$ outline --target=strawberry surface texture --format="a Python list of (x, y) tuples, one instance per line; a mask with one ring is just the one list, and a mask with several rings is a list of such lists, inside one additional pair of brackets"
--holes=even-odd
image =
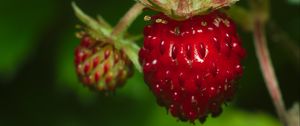
[(183, 21), (174, 20), (162, 14), (158, 14), (150, 17), (152, 22), (144, 28), (144, 43), (139, 53), (139, 61), (143, 67), (144, 79), (146, 83), (155, 96), (159, 105), (166, 107), (169, 113), (180, 120), (193, 122), (197, 120), (204, 122), (207, 116), (211, 114), (212, 118), (218, 116), (222, 111), (222, 104), (231, 100), (235, 93), (237, 86), (237, 80), (242, 76), (243, 68), (240, 61), (245, 57), (245, 51), (238, 36), (234, 22), (226, 15), (218, 11), (215, 11), (208, 14), (195, 16)]

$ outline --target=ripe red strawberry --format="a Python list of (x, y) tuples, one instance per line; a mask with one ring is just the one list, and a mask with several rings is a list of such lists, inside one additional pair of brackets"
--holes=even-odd
[(144, 44), (139, 53), (139, 60), (143, 67), (144, 79), (147, 84), (156, 97), (159, 104), (167, 108), (172, 115), (182, 120), (188, 120), (192, 122), (198, 118), (202, 123), (210, 112), (213, 117), (218, 116), (223, 111), (221, 107), (223, 103), (232, 99), (236, 88), (236, 81), (242, 74), (241, 60), (245, 56), (245, 52), (241, 45), (241, 42), (237, 35), (234, 22), (224, 14), (218, 11), (214, 11), (206, 15), (195, 16), (183, 21), (177, 21), (169, 18), (163, 14), (159, 14), (151, 17), (154, 22), (144, 28)]
[(103, 91), (114, 91), (116, 87), (122, 86), (122, 85), (128, 77), (132, 75), (132, 64), (131, 62), (122, 50), (117, 50), (112, 44), (103, 42), (102, 41), (98, 41), (87, 35), (85, 33), (81, 39), (80, 45), (76, 48), (75, 53), (75, 59), (76, 71), (79, 78), (81, 82), (92, 89)]

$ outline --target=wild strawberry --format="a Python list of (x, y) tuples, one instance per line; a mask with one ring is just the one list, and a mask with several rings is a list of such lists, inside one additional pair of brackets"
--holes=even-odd
[(214, 117), (219, 115), (222, 111), (221, 107), (223, 103), (232, 99), (236, 89), (236, 81), (242, 74), (241, 60), (245, 56), (245, 52), (241, 45), (241, 42), (237, 34), (234, 22), (224, 14), (218, 11), (214, 11), (206, 15), (195, 16), (182, 21), (178, 21), (171, 19), (163, 14), (160, 14), (146, 18), (155, 21), (144, 28), (144, 44), (139, 53), (139, 60), (143, 67), (144, 76), (144, 80), (155, 95), (159, 104), (167, 108), (172, 115), (182, 120), (188, 120), (192, 122), (198, 118), (202, 123), (210, 113)]
[(122, 50), (117, 50), (112, 44), (97, 40), (93, 39), (90, 35), (84, 34), (82, 36), (80, 45), (76, 48), (75, 53), (75, 59), (76, 71), (79, 78), (81, 82), (92, 89), (103, 91), (114, 91), (116, 87), (122, 86), (122, 85), (128, 77), (132, 75), (132, 64), (131, 62)]

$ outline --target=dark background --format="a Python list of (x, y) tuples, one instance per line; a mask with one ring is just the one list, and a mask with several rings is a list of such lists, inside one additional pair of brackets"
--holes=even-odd
[[(165, 109), (158, 106), (155, 101), (154, 97), (144, 83), (141, 74), (136, 71), (134, 75), (122, 89), (117, 90), (115, 95), (107, 97), (90, 91), (79, 83), (76, 77), (73, 62), (73, 55), (74, 49), (79, 42), (74, 35), (77, 30), (73, 27), (79, 23), (73, 13), (69, 0), (0, 0), (0, 126), (97, 126), (118, 126), (122, 125), (135, 126), (166, 126), (175, 125), (186, 126), (194, 124), (180, 122), (168, 115)], [(300, 24), (300, 0), (271, 0), (271, 18), (267, 26), (267, 32), (270, 52), (286, 105), (289, 109), (295, 101), (299, 101), (299, 58)], [(254, 51), (252, 33), (239, 29), (242, 40), (247, 52), (247, 57), (244, 61), (245, 70), (244, 75), (240, 82), (238, 92), (234, 101), (227, 106), (224, 106), (225, 110), (221, 116), (214, 119), (210, 117), (204, 125), (221, 126), (276, 126), (280, 125), (263, 80)], [(114, 25), (135, 1), (132, 0), (76, 0), (77, 5), (90, 15), (95, 16), (100, 13), (110, 24)], [(131, 33), (138, 34), (142, 33), (143, 27), (146, 23), (143, 19), (144, 13), (134, 23), (129, 30)], [(247, 7), (248, 1), (239, 1), (238, 5)], [(197, 121), (196, 125), (200, 125)], [(142, 40), (137, 42), (142, 43)]]

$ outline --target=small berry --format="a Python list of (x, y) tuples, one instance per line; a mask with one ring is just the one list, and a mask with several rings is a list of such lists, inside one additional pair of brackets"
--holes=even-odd
[(77, 69), (76, 71), (79, 78), (81, 82), (92, 89), (103, 91), (114, 91), (118, 87), (123, 85), (127, 78), (131, 76), (133, 71), (132, 62), (128, 58), (124, 52), (115, 48), (112, 44), (103, 42), (104, 41), (98, 41), (94, 39), (90, 36), (84, 33), (81, 37), (81, 41), (79, 45), (75, 51), (75, 65)]
[[(242, 76), (242, 70), (241, 61), (245, 55), (245, 51), (242, 47), (241, 42), (236, 31), (234, 22), (224, 14), (218, 11), (214, 11), (206, 15), (198, 15), (182, 21), (178, 21), (171, 19), (163, 14), (158, 14), (151, 17), (152, 23), (144, 28), (144, 44), (139, 53), (139, 60), (143, 67), (144, 79), (147, 84), (156, 97), (159, 104), (167, 108), (170, 113), (181, 120), (188, 120), (192, 122), (197, 119), (201, 122), (205, 121), (206, 117), (210, 114), (214, 117), (219, 115), (222, 111), (222, 104), (232, 99), (236, 89), (236, 80)], [(158, 18), (161, 22), (157, 22)], [(166, 23), (161, 23), (163, 20)]]

